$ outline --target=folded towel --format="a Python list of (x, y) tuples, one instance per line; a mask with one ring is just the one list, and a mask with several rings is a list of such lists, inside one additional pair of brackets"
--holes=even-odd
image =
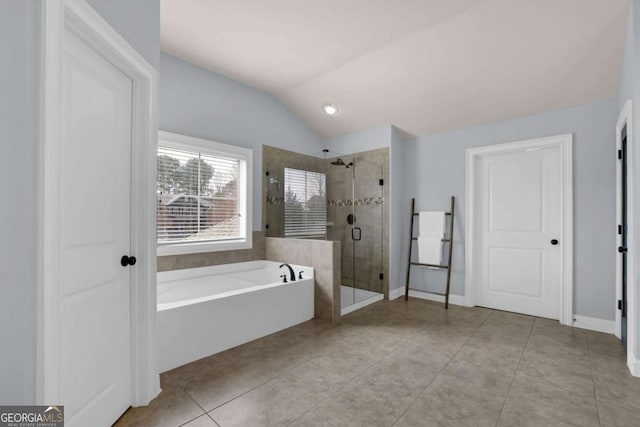
[(431, 211), (427, 212), (419, 212), (419, 236), (428, 237), (437, 237), (441, 239), (444, 237), (445, 223), (445, 212), (437, 211)]
[[(442, 259), (442, 241), (441, 237), (419, 236), (418, 239), (418, 259), (420, 263), (429, 264), (441, 265)], [(433, 266), (428, 268), (434, 268)]]

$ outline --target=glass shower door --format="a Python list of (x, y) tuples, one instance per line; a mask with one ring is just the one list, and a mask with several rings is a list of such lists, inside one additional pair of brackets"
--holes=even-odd
[(379, 164), (361, 157), (342, 156), (331, 160), (329, 166), (327, 190), (329, 195), (328, 219), (330, 224), (328, 235), (330, 240), (339, 240), (341, 244), (341, 308), (350, 312), (348, 308), (373, 298), (380, 299), (383, 292), (384, 254), (383, 238), (384, 202), (382, 181), (383, 173), (382, 159)]
[(353, 207), (354, 222), (352, 226), (353, 261), (353, 299), (355, 304), (377, 296), (383, 293), (384, 254), (383, 245), (383, 202), (383, 170), (382, 165), (358, 158), (354, 163), (353, 180)]

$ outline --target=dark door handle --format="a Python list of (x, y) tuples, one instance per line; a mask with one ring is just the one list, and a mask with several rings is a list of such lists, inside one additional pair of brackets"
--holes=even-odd
[(123, 255), (121, 259), (121, 264), (123, 267), (135, 265), (137, 261), (135, 256), (131, 256)]
[(558, 245), (559, 241), (556, 239), (552, 239), (550, 243), (553, 245)]
[[(362, 232), (360, 227), (356, 227), (352, 228), (352, 239), (355, 241), (360, 241), (361, 239)], [(356, 229), (358, 231), (358, 235), (356, 239), (355, 233)]]
[(626, 248), (621, 246), (619, 247), (618, 248), (618, 252), (621, 253), (626, 252), (629, 250)]

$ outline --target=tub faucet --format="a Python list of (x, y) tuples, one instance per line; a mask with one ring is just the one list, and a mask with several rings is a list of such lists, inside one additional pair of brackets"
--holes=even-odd
[(296, 281), (295, 273), (291, 266), (289, 264), (285, 263), (282, 263), (279, 268), (281, 268), (284, 266), (285, 266), (289, 269), (290, 275), (290, 281)]

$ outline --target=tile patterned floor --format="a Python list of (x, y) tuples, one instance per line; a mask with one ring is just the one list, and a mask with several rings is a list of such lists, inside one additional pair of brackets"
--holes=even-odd
[(412, 298), (408, 303), (399, 299), (389, 302), (380, 302), (344, 317), (341, 325), (333, 326), (312, 321), (176, 369), (161, 375), (163, 393), (147, 407), (133, 408), (125, 413), (115, 426), (185, 426), (189, 427), (228, 426), (544, 426), (640, 426), (640, 379), (631, 377), (625, 365), (623, 348), (616, 338), (609, 335), (561, 326), (555, 321), (480, 308), (452, 307), (448, 312), (439, 304)]

